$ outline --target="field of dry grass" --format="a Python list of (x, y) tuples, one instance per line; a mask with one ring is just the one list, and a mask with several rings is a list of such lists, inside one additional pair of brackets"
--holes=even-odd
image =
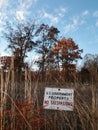
[[(32, 81), (31, 75), (30, 71), (26, 70), (25, 69), (24, 80), (19, 81), (15, 80), (15, 74), (14, 69), (11, 68), (6, 74), (1, 68), (0, 73), (0, 130), (98, 130), (98, 85), (97, 87), (94, 83), (90, 84), (92, 83), (85, 84), (77, 82), (73, 83), (60, 82), (56, 79), (53, 80), (55, 81), (48, 82), (48, 80), (44, 82), (42, 82), (37, 79), (36, 81)], [(72, 111), (48, 110), (43, 109), (43, 103), (44, 93), (45, 87), (67, 88), (73, 88), (75, 93), (74, 100), (74, 110)]]

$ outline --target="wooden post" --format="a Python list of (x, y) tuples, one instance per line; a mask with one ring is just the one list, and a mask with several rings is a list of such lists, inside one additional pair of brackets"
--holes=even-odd
[(25, 100), (27, 100), (27, 90), (28, 92), (27, 88), (28, 89), (27, 85), (28, 87), (27, 80), (27, 68), (25, 68)]
[(95, 88), (93, 82), (92, 83), (91, 89), (92, 97), (92, 111), (94, 114), (95, 110)]
[[(11, 70), (11, 96), (13, 100), (14, 102), (15, 100), (15, 85), (14, 76), (15, 78), (14, 69), (14, 57), (12, 57)], [(12, 117), (11, 116), (12, 120), (11, 125), (11, 130), (14, 130), (15, 128), (15, 107), (13, 103), (11, 103), (11, 107)]]
[(96, 110), (95, 114), (96, 124), (96, 130), (98, 130), (98, 89), (96, 87), (95, 96), (95, 104)]
[(29, 76), (28, 74), (29, 82), (29, 88), (28, 89), (29, 91), (28, 96), (30, 102), (32, 97), (32, 92), (31, 85), (32, 87), (31, 80), (31, 71), (29, 69)]
[(4, 84), (4, 80), (3, 75), (4, 77), (3, 73), (3, 69), (1, 69), (1, 86), (0, 84), (1, 88), (1, 112), (0, 116), (1, 116), (0, 126), (0, 130), (3, 130), (3, 111), (4, 107), (3, 96), (3, 90)]

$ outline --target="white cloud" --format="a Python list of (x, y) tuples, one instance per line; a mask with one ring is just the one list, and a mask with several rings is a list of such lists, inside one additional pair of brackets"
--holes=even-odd
[(98, 21), (96, 21), (96, 25), (98, 28)]
[(21, 9), (28, 9), (35, 4), (36, 4), (38, 0), (18, 0), (19, 6)]
[(52, 14), (50, 14), (44, 11), (43, 17), (46, 18), (48, 18), (51, 22), (56, 23), (58, 23), (59, 19), (59, 17), (55, 16)]
[(24, 12), (21, 10), (22, 11), (17, 11), (16, 14), (16, 18), (19, 20), (25, 20)]
[(7, 17), (8, 10), (7, 9), (9, 6), (9, 0), (0, 0), (0, 31), (3, 29), (1, 29), (7, 19), (8, 15)]
[(38, 18), (39, 16), (41, 20), (49, 21), (50, 24), (58, 24), (56, 23), (60, 22), (67, 12), (67, 7), (59, 6), (61, 7), (55, 8), (57, 9), (54, 8), (51, 13), (46, 11), (45, 9), (40, 10), (39, 13)]
[(12, 21), (16, 22), (16, 20), (21, 21), (26, 20), (27, 16), (29, 16), (30, 12), (31, 14), (30, 10), (31, 12), (30, 8), (34, 6), (38, 1), (39, 0), (14, 0), (16, 1), (10, 0), (0, 0), (0, 31), (1, 33), (1, 28), (3, 28), (3, 26), (7, 21), (11, 22)]
[(89, 13), (88, 9), (87, 11), (86, 9), (82, 14), (82, 16), (87, 16)]
[(39, 1), (37, 0), (33, 0), (35, 3)]
[(73, 17), (71, 22), (65, 26), (65, 33), (67, 33), (71, 31), (72, 33), (72, 31), (76, 31), (80, 26), (86, 23), (86, 21), (87, 17), (86, 17), (89, 13), (89, 11), (87, 10), (83, 11), (79, 16), (75, 16)]
[(69, 24), (65, 26), (65, 33), (68, 33), (70, 31), (77, 30), (79, 23), (78, 17), (74, 17), (72, 20), (72, 23)]
[(18, 0), (18, 4), (19, 3), (17, 10), (16, 8), (16, 19), (20, 20), (18, 21), (25, 20), (26, 20), (26, 15), (27, 17), (30, 13), (30, 10), (29, 10), (31, 6), (32, 6), (39, 0)]
[(78, 23), (78, 17), (74, 17), (73, 20), (73, 25), (77, 25)]
[(0, 19), (0, 25), (4, 24), (3, 23), (2, 19), (1, 21)]
[(64, 16), (67, 12), (68, 8), (67, 10), (67, 7), (61, 7), (55, 10), (58, 16), (63, 17), (64, 17)]
[[(97, 10), (93, 13), (93, 17), (98, 18), (98, 10)], [(98, 19), (95, 24), (98, 28)]]
[(94, 17), (98, 17), (98, 10), (94, 12), (93, 15)]
[(5, 8), (9, 5), (9, 0), (0, 0), (0, 9)]

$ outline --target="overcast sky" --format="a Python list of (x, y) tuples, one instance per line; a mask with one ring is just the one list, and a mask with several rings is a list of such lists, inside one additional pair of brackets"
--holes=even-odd
[(39, 22), (44, 23), (55, 26), (56, 27), (60, 30), (60, 32), (63, 36), (67, 38), (72, 37), (75, 42), (75, 43), (79, 45), (79, 48), (84, 50), (83, 55), (84, 55), (87, 53), (98, 54), (98, 0), (0, 0), (0, 55), (1, 53), (3, 55), (8, 52), (3, 51), (6, 47), (6, 43), (4, 39), (2, 38), (2, 31), (4, 30), (4, 26), (6, 22), (7, 21), (15, 23), (17, 21), (25, 21), (29, 19), (33, 20), (35, 19)]

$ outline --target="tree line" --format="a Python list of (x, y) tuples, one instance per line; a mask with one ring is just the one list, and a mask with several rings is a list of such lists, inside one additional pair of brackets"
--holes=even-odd
[[(46, 25), (48, 24), (42, 24), (38, 25), (34, 22), (32, 23), (28, 22), (30, 23), (19, 23), (15, 26), (10, 25), (12, 24), (7, 24), (6, 29), (4, 33), (4, 35), (7, 41), (8, 41), (8, 45), (7, 49), (9, 49), (13, 57), (14, 55), (14, 67), (17, 71), (20, 76), (26, 66), (28, 68), (29, 68), (29, 64), (25, 62), (26, 57), (27, 57), (29, 52), (32, 52), (32, 58), (35, 53), (39, 57), (38, 59), (33, 62), (35, 63), (38, 69), (39, 70), (37, 70), (42, 78), (43, 81), (46, 75), (47, 74), (54, 73), (54, 76), (57, 76), (57, 73), (59, 77), (64, 77), (65, 80), (70, 80), (71, 77), (75, 77), (74, 76), (76, 72), (76, 64), (78, 60), (78, 59), (82, 59), (81, 54), (83, 51), (81, 48), (80, 50), (77, 44), (76, 44), (72, 38), (67, 38), (64, 36), (60, 36), (60, 32), (57, 27)], [(5, 66), (5, 68), (10, 66), (11, 65), (7, 63), (3, 66)]]
[(91, 83), (93, 82), (93, 83), (97, 84), (98, 80), (98, 55), (86, 54), (84, 57), (84, 62), (83, 66), (82, 66), (80, 71), (78, 71), (78, 80), (82, 82), (82, 83), (86, 82), (89, 83), (87, 82)]

